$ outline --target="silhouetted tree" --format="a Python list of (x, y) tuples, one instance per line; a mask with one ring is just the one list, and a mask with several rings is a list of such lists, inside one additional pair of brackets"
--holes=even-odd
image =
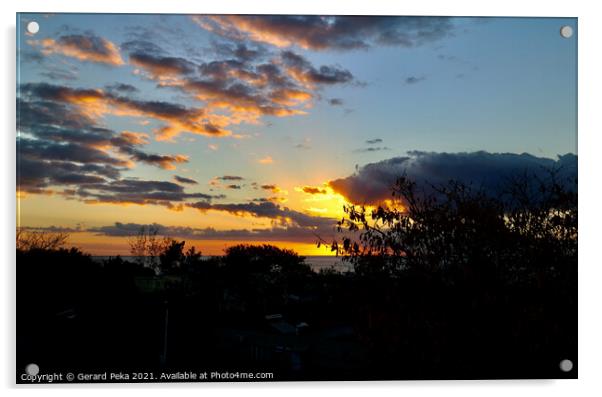
[(166, 274), (171, 273), (180, 268), (184, 264), (186, 257), (184, 251), (185, 241), (179, 242), (175, 240), (170, 240), (165, 247), (163, 251), (159, 254), (160, 264), (160, 269), (162, 273)]
[(224, 260), (225, 265), (232, 270), (244, 273), (276, 273), (291, 270), (296, 267), (300, 267), (304, 266), (305, 258), (292, 250), (279, 248), (268, 244), (255, 245), (240, 244), (226, 248)]
[(198, 252), (195, 247), (191, 246), (186, 252), (185, 255), (184, 264), (186, 268), (191, 268), (199, 264), (202, 260), (202, 254), (199, 250)]
[(576, 181), (558, 180), (552, 171), (548, 179), (540, 179), (526, 175), (509, 181), (499, 195), (451, 180), (447, 185), (418, 190), (416, 183), (405, 177), (400, 177), (393, 190), (393, 199), (388, 206), (382, 205), (370, 210), (363, 206), (347, 205), (344, 209), (347, 216), (337, 224), (340, 231), (352, 232), (341, 240), (333, 242), (332, 249), (354, 263), (358, 273), (379, 272), (394, 274), (410, 269), (429, 272), (460, 271), (469, 274), (488, 272), (511, 277), (510, 271), (527, 270), (531, 272), (543, 266), (554, 270), (554, 264), (573, 263), (576, 258), (577, 240), (577, 202)]
[(152, 269), (156, 272), (160, 271), (159, 267), (160, 263), (159, 257), (166, 249), (172, 240), (168, 237), (163, 237), (158, 234), (160, 229), (155, 225), (146, 225), (141, 227), (139, 231), (135, 236), (131, 236), (128, 241), (130, 247), (130, 251), (138, 263), (146, 266)]
[(68, 233), (32, 230), (24, 228), (16, 228), (16, 246), (17, 250), (26, 251), (34, 249), (47, 250), (56, 250), (63, 247), (67, 242), (69, 235)]

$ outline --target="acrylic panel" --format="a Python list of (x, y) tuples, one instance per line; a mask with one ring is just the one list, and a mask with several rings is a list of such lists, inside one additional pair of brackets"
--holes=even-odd
[(17, 15), (17, 375), (17, 383), (168, 382), (558, 378), (577, 378), (577, 18), (264, 15), (52, 14), (21, 13)]

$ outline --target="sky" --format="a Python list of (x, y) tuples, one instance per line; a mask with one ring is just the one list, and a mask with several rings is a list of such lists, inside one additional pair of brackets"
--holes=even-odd
[[(156, 224), (161, 233), (189, 242), (208, 255), (220, 255), (229, 244), (265, 242), (293, 249), (304, 255), (327, 255), (329, 250), (315, 246), (318, 238), (335, 238), (334, 223), (343, 216), (344, 204), (376, 205), (389, 197), (394, 179), (403, 173), (429, 183), (453, 179), (493, 186), (509, 174), (546, 167), (576, 168), (577, 111), (576, 96), (577, 19), (568, 18), (492, 18), (78, 14), (18, 14), (17, 19), (17, 165), (18, 225), (27, 228), (69, 232), (70, 243), (96, 255), (129, 254), (127, 239), (144, 225)], [(560, 27), (570, 25), (575, 33), (570, 39), (560, 36)], [(26, 30), (28, 22), (37, 21), (41, 29), (34, 35)]]

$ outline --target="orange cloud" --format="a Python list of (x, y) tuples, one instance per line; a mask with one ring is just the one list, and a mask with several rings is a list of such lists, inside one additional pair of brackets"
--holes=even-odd
[(188, 162), (189, 158), (189, 156), (177, 154), (179, 155), (171, 156), (160, 156), (163, 158), (157, 162), (161, 168), (168, 170), (175, 170), (176, 168), (175, 163), (184, 163)]
[[(164, 84), (168, 86), (172, 86), (181, 88), (192, 95), (197, 99), (205, 103), (205, 108), (214, 124), (223, 126), (242, 123), (257, 124), (259, 118), (265, 115), (277, 117), (287, 117), (295, 115), (305, 115), (305, 111), (290, 107), (303, 103), (307, 98), (311, 98), (311, 94), (292, 90), (279, 92), (275, 90), (270, 97), (264, 93), (255, 92), (252, 86), (243, 86), (239, 84), (229, 85), (222, 81), (213, 81), (184, 80)], [(218, 113), (226, 110), (230, 114), (224, 115)]]
[[(209, 31), (225, 36), (233, 37), (239, 39), (243, 39), (245, 34), (255, 41), (259, 41), (279, 47), (287, 47), (296, 43), (279, 32), (273, 31), (263, 24), (260, 18), (253, 20), (243, 16), (231, 15), (222, 15), (220, 16), (196, 16), (192, 19), (203, 28)], [(303, 46), (303, 42), (299, 42), (300, 45)]]
[(148, 134), (140, 132), (124, 131), (122, 131), (120, 135), (120, 136), (130, 144), (133, 145), (144, 145), (149, 143), (149, 138)]
[(42, 48), (42, 53), (46, 55), (55, 54), (59, 54), (85, 61), (100, 63), (117, 66), (122, 65), (124, 62), (116, 45), (109, 40), (93, 35), (84, 35), (75, 34), (71, 35), (66, 35), (62, 36), (57, 39), (46, 38), (41, 40), (29, 40), (27, 43), (33, 46), (38, 46)]
[(148, 101), (128, 98), (98, 89), (75, 89), (67, 87), (41, 84), (32, 87), (32, 91), (39, 97), (64, 102), (77, 106), (82, 114), (90, 118), (96, 118), (108, 114), (121, 116), (148, 117), (165, 122), (165, 124), (154, 131), (157, 140), (168, 140), (182, 132), (186, 132), (211, 136), (226, 136), (232, 133), (211, 122), (210, 116), (202, 108), (190, 108), (177, 104), (160, 101)]
[(271, 97), (272, 101), (281, 105), (286, 106), (293, 106), (309, 101), (314, 97), (311, 93), (305, 91), (293, 89), (280, 89), (272, 92)]

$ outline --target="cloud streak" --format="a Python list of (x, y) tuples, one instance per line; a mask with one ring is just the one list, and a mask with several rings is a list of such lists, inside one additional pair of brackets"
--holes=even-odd
[(191, 199), (201, 199), (207, 202), (213, 199), (220, 199), (226, 197), (222, 195), (211, 195), (203, 193), (187, 193), (182, 186), (171, 182), (163, 181), (142, 180), (132, 179), (123, 179), (99, 184), (92, 183), (77, 189), (76, 194), (83, 201), (90, 204), (98, 204), (102, 203), (115, 204), (161, 205), (171, 209), (182, 209), (182, 207), (178, 207), (173, 203), (181, 203)]
[(181, 183), (193, 185), (199, 184), (198, 183), (196, 180), (188, 178), (175, 175), (174, 178), (175, 181)]
[(372, 146), (373, 147), (369, 147), (357, 149), (354, 150), (354, 153), (367, 153), (383, 151), (387, 151), (391, 150), (389, 147), (385, 146), (380, 147), (376, 147)]
[(418, 76), (420, 77), (414, 76), (410, 76), (404, 79), (405, 84), (410, 85), (416, 84), (426, 80), (426, 77), (424, 76)]
[(389, 46), (412, 47), (439, 40), (449, 35), (453, 29), (450, 19), (441, 17), (420, 17), (408, 16), (404, 17), (386, 16), (295, 16), (283, 15), (261, 16), (231, 15), (213, 15), (211, 16), (193, 16), (193, 20), (204, 29), (232, 40), (241, 41), (253, 41), (268, 44), (279, 48), (296, 47), (312, 50), (346, 50), (365, 49), (376, 46)]
[(316, 242), (316, 235), (323, 236), (332, 236), (334, 232), (336, 223), (335, 219), (310, 215), (285, 207), (271, 201), (265, 201), (242, 203), (221, 204), (204, 201), (190, 204), (186, 204), (186, 206), (197, 209), (201, 212), (214, 211), (219, 211), (242, 217), (248, 216), (258, 218), (266, 218), (272, 220), (272, 230), (277, 229), (281, 231), (287, 229), (289, 233), (293, 231), (295, 235), (301, 235), (306, 242)]
[[(98, 235), (117, 237), (128, 237), (136, 235), (142, 227), (151, 226), (156, 228), (159, 235), (192, 240), (219, 240), (234, 241), (238, 242), (243, 241), (286, 241), (308, 243), (316, 243), (316, 237), (311, 231), (305, 228), (292, 226), (282, 227), (277, 226), (268, 228), (234, 229), (228, 229), (220, 230), (212, 227), (200, 228), (195, 228), (183, 226), (167, 226), (155, 223), (150, 225), (135, 223), (129, 223), (115, 222), (115, 224), (92, 228), (84, 230)], [(71, 232), (83, 231), (83, 230), (65, 229)], [(331, 231), (325, 230), (327, 233)]]
[(124, 64), (118, 48), (114, 43), (108, 40), (90, 33), (85, 34), (78, 34), (62, 35), (55, 39), (49, 38), (38, 40), (28, 40), (29, 45), (40, 47), (43, 55), (58, 54), (84, 61), (104, 64), (114, 66), (119, 66)]
[(317, 194), (326, 194), (327, 192), (327, 190), (323, 188), (316, 187), (310, 186), (305, 186), (300, 189), (300, 190), (305, 193), (314, 195)]
[(225, 176), (217, 177), (216, 179), (224, 181), (240, 181), (244, 180), (244, 178), (240, 176), (230, 175), (223, 175)]

